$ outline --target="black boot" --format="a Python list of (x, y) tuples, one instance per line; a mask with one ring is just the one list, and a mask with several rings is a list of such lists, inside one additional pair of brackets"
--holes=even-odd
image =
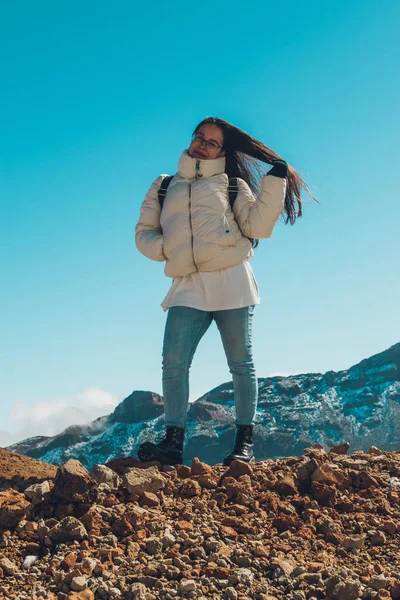
[(223, 463), (225, 466), (229, 466), (233, 460), (241, 460), (247, 462), (254, 462), (253, 437), (253, 425), (236, 425), (236, 432), (235, 443), (233, 451), (224, 459)]
[(140, 445), (138, 451), (138, 457), (141, 462), (157, 461), (163, 464), (174, 465), (183, 464), (183, 449), (185, 428), (170, 426), (166, 426), (166, 432), (162, 440), (156, 444), (149, 442), (145, 442)]

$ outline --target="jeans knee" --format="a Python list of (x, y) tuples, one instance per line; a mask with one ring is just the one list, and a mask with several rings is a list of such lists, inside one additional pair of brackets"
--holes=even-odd
[(231, 374), (238, 375), (244, 375), (251, 376), (255, 375), (255, 368), (254, 363), (252, 358), (245, 360), (230, 360), (228, 363), (229, 369)]
[(188, 361), (182, 358), (183, 357), (173, 353), (169, 353), (163, 355), (162, 367), (163, 375), (173, 376), (188, 372), (189, 368)]

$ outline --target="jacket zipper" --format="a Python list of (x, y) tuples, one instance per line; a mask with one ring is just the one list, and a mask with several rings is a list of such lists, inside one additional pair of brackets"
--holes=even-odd
[[(191, 203), (192, 205), (191, 198), (191, 185), (193, 184), (189, 184), (189, 218), (191, 233), (191, 242), (193, 261), (193, 262), (198, 272), (198, 268), (195, 260), (194, 247), (194, 243), (193, 228), (192, 224)], [(196, 161), (196, 176), (195, 174), (196, 181), (199, 177), (203, 176), (199, 173), (200, 165), (200, 161), (198, 158)]]
[(191, 188), (192, 184), (189, 184), (189, 218), (191, 234), (191, 246), (192, 250), (193, 262), (195, 266), (197, 271), (198, 271), (197, 265), (195, 261), (194, 248), (194, 240), (192, 223), (191, 204), (192, 204), (191, 199)]

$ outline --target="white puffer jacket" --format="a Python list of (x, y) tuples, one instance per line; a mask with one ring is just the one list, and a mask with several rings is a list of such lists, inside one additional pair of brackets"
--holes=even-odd
[(180, 157), (177, 173), (170, 182), (161, 213), (158, 195), (158, 190), (165, 175), (161, 175), (155, 180), (145, 197), (140, 210), (140, 218), (135, 229), (136, 246), (143, 255), (155, 261), (166, 261), (165, 275), (172, 278), (186, 276), (197, 271), (214, 271), (231, 267), (254, 255), (249, 238), (269, 238), (283, 208), (286, 188), (286, 178), (262, 175), (259, 198), (255, 199), (247, 183), (238, 178), (238, 195), (231, 211), (228, 194), (228, 177), (225, 171), (225, 156), (210, 160), (191, 158), (186, 149)]

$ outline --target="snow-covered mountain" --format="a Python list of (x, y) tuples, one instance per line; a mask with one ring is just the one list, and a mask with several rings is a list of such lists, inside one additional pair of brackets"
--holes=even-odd
[[(391, 451), (400, 449), (400, 342), (387, 350), (362, 361), (346, 371), (302, 374), (286, 377), (278, 376), (259, 379), (259, 398), (255, 434), (255, 451), (257, 460), (301, 454), (306, 447), (316, 443), (330, 446), (345, 441), (351, 442), (351, 452), (357, 449), (366, 450), (372, 445)], [(99, 418), (87, 425), (71, 426), (58, 435), (51, 437), (33, 437), (11, 446), (10, 450), (59, 465), (70, 458), (77, 458), (89, 469), (96, 463), (105, 463), (117, 457), (135, 456), (138, 445), (145, 440), (155, 440), (162, 433), (164, 422), (162, 397), (149, 391), (135, 391), (118, 405), (112, 414)], [(189, 464), (194, 456), (211, 465), (222, 462), (223, 457), (230, 451), (234, 437), (234, 400), (232, 382), (223, 384), (201, 397), (189, 407), (185, 451), (185, 463)]]

